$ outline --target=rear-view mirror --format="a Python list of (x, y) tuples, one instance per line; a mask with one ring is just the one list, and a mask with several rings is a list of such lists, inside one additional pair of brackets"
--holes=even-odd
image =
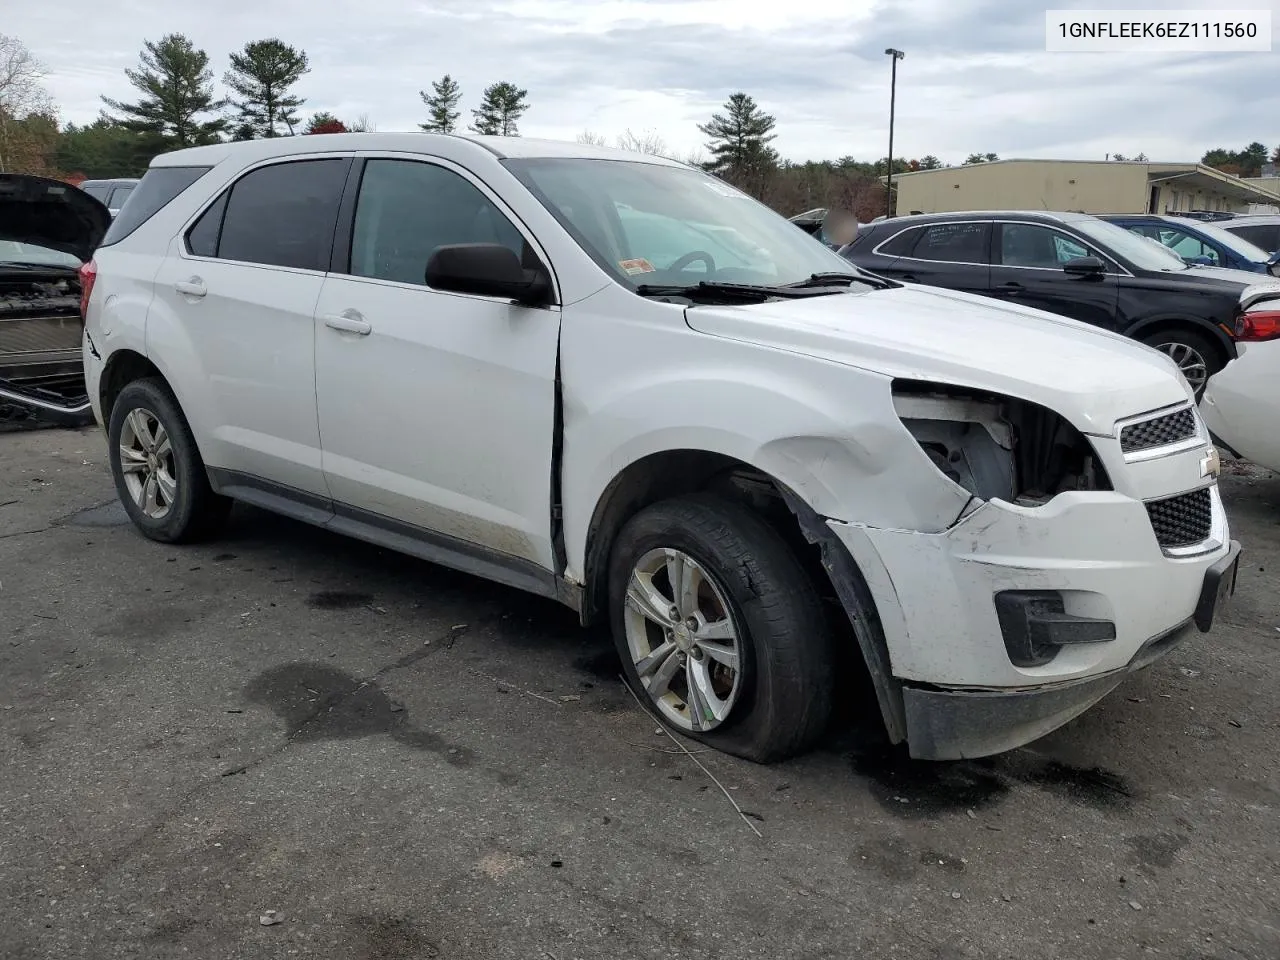
[(1102, 276), (1105, 272), (1105, 265), (1098, 257), (1087, 256), (1071, 259), (1063, 265), (1063, 271), (1069, 275), (1086, 277), (1087, 276)]
[(425, 279), (428, 286), (437, 290), (509, 299), (526, 306), (540, 306), (551, 302), (551, 286), (549, 274), (542, 265), (527, 269), (513, 250), (500, 244), (475, 243), (440, 246), (433, 252), (426, 266)]

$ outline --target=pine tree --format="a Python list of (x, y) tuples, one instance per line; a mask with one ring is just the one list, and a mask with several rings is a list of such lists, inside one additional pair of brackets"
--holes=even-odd
[(528, 109), (527, 90), (518, 88), (513, 84), (503, 81), (488, 86), (484, 91), (480, 107), (472, 111), (474, 119), (471, 128), (476, 134), (498, 136), (518, 136), (518, 121)]
[(288, 92), (301, 77), (309, 72), (307, 54), (274, 38), (246, 43), (242, 51), (231, 53), (231, 68), (224, 76), (224, 82), (239, 97), (235, 102), (241, 124), (252, 130), (255, 137), (269, 138), (281, 135), (277, 127), (282, 123), (290, 135), (299, 121), (296, 111), (306, 101)]
[(926, 170), (942, 169), (943, 164), (935, 155), (927, 155), (920, 160), (920, 168)]
[(709, 122), (698, 126), (699, 131), (710, 138), (707, 147), (712, 159), (705, 165), (706, 169), (719, 175), (734, 174), (754, 169), (772, 168), (778, 161), (777, 152), (768, 144), (775, 139), (775, 118), (763, 112), (750, 96), (742, 92), (734, 92), (725, 104), (725, 113), (714, 114)]
[(449, 134), (454, 132), (461, 114), (457, 107), (462, 95), (460, 85), (447, 73), (440, 80), (432, 82), (432, 94), (420, 90), (420, 96), (429, 111), (429, 121), (418, 126), (424, 131)]
[(110, 109), (124, 116), (113, 121), (134, 132), (160, 135), (174, 148), (217, 142), (228, 122), (222, 117), (202, 121), (200, 115), (220, 110), (226, 103), (214, 99), (212, 73), (208, 66), (208, 55), (202, 50), (196, 49), (188, 38), (180, 34), (169, 34), (157, 42), (145, 41), (138, 69), (125, 69), (126, 77), (144, 96), (135, 103), (125, 103), (103, 96), (103, 100)]

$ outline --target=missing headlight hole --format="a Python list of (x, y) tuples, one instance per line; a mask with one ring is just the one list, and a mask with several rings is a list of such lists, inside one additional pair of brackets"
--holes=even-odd
[(901, 420), (937, 469), (945, 476), (975, 496), (985, 500), (998, 499), (1026, 506), (1038, 506), (1066, 491), (1112, 490), (1106, 471), (1088, 440), (1061, 416), (1034, 403), (995, 394), (909, 381), (895, 381), (893, 388), (895, 408)]

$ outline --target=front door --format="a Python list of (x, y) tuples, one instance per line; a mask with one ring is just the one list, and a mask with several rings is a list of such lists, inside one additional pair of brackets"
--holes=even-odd
[(325, 280), (316, 309), (317, 396), (325, 475), (338, 509), (355, 508), (359, 520), (429, 533), (553, 568), (550, 522), (555, 383), (560, 317), (559, 308), (529, 308), (496, 298), (441, 292), (425, 286), (425, 271), (430, 254), (440, 245), (481, 242), (502, 243), (525, 257), (527, 241), (497, 199), (462, 170), (446, 162), (388, 158), (365, 160), (353, 216), (349, 259)]
[[(1078, 237), (1045, 224), (1026, 222), (1003, 222), (996, 225), (993, 263), (991, 269), (991, 295), (1009, 302), (1046, 311), (1109, 329), (1117, 329), (1118, 290), (1119, 270), (1113, 263)], [(1107, 273), (1102, 276), (1068, 275), (1063, 269), (1066, 263), (1086, 256), (1099, 257), (1107, 266)]]

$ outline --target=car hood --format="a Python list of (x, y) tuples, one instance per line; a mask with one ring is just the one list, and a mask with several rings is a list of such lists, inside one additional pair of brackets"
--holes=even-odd
[(1238, 285), (1243, 288), (1257, 285), (1274, 286), (1280, 289), (1280, 280), (1273, 280), (1269, 277), (1260, 277), (1259, 272), (1230, 268), (1207, 266), (1193, 266), (1188, 271), (1177, 273), (1167, 274), (1167, 276), (1182, 277), (1190, 277), (1195, 279), (1216, 281)]
[(969, 294), (924, 287), (906, 286), (864, 293), (855, 292), (745, 306), (696, 306), (686, 309), (687, 322), (696, 332), (754, 343), (865, 369), (892, 377), (961, 386), (993, 392), (1038, 403), (1062, 415), (1085, 433), (1110, 436), (1118, 419), (1194, 399), (1170, 358), (1131, 339), (1062, 317)]
[(36, 176), (0, 173), (0, 239), (36, 245), (70, 254), (84, 262), (89, 260), (110, 226), (111, 216), (106, 206), (85, 192), (67, 183)]

